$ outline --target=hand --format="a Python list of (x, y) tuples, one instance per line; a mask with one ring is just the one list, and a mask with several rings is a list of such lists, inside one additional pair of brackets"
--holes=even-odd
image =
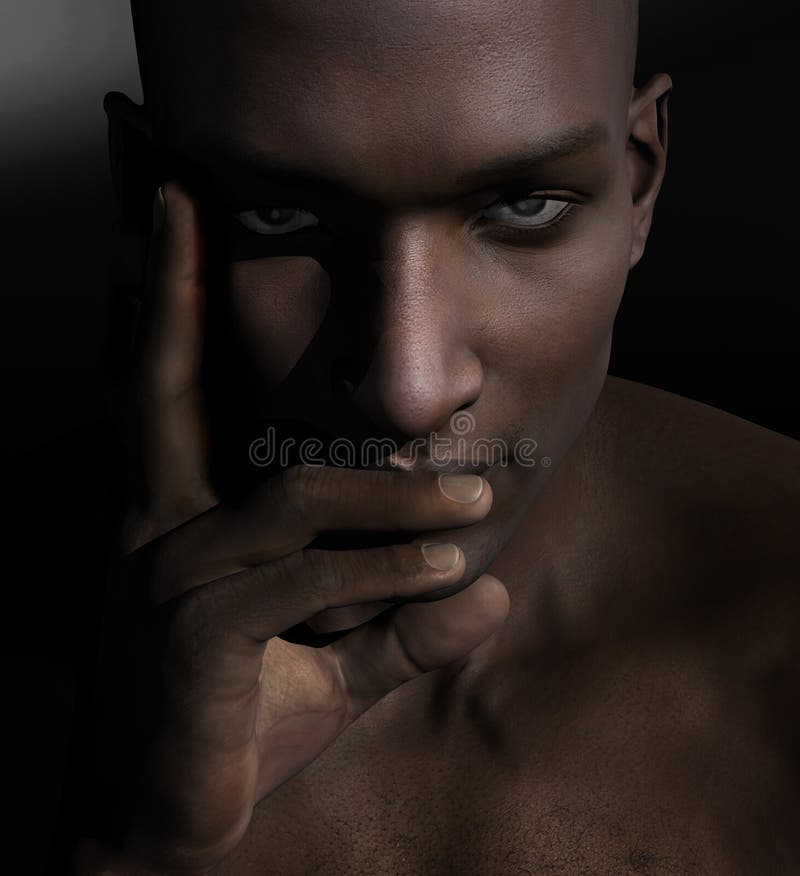
[[(166, 216), (150, 257), (134, 390), (136, 435), (131, 482), (139, 485), (125, 520), (122, 552), (106, 598), (93, 746), (96, 768), (86, 794), (116, 815), (121, 858), (132, 872), (209, 874), (242, 840), (258, 802), (316, 758), (358, 716), (404, 682), (463, 658), (502, 624), (508, 611), (508, 594), (500, 581), (486, 574), (443, 599), (437, 591), (457, 585), (465, 570), (464, 555), (456, 546), (405, 544), (359, 550), (324, 551), (307, 547), (321, 531), (340, 529), (429, 531), (470, 525), (484, 518), (492, 505), (491, 485), (468, 475), (483, 490), (474, 501), (458, 501), (443, 493), (437, 473), (340, 469), (296, 465), (258, 485), (244, 504), (231, 508), (218, 501), (207, 478), (209, 451), (200, 376), (203, 329), (202, 243), (197, 207), (180, 184), (166, 184)], [(279, 639), (276, 635), (324, 610), (373, 601), (400, 603), (324, 648), (309, 648)]]

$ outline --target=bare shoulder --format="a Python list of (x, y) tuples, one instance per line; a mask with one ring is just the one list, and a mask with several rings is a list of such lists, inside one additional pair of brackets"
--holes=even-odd
[(769, 565), (777, 572), (798, 573), (797, 524), (800, 507), (800, 442), (700, 402), (636, 382), (609, 376), (595, 412), (595, 424), (611, 466), (611, 476), (635, 495), (641, 490), (641, 495), (661, 507), (666, 518), (700, 527), (707, 549), (714, 548), (715, 538), (723, 540), (725, 551), (743, 562), (749, 552), (764, 572)]
[(713, 407), (635, 382), (609, 377), (592, 419), (591, 437), (585, 442), (584, 459), (598, 468), (605, 544), (623, 544), (623, 562), (614, 566), (614, 572), (629, 579), (627, 597), (636, 602), (640, 614), (652, 605), (679, 638), (695, 636), (700, 662), (724, 667), (727, 679), (747, 679), (740, 687), (758, 698), (772, 698), (776, 725), (800, 727), (800, 714), (794, 706), (800, 670), (800, 530), (800, 443)]
[[(584, 453), (587, 462), (603, 472), (601, 490), (609, 517), (622, 516), (611, 536), (628, 542), (630, 566), (640, 575), (663, 575), (663, 586), (682, 590), (686, 600), (712, 607), (720, 618), (727, 612), (733, 626), (752, 639), (782, 641), (794, 653), (800, 625), (800, 557), (798, 525), (800, 518), (800, 442), (699, 402), (635, 382), (609, 376), (596, 408)], [(795, 658), (800, 671), (800, 654)]]

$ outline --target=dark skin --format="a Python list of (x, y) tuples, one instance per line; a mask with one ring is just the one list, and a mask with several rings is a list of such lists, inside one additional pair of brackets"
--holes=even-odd
[[(606, 376), (612, 326), (628, 272), (642, 257), (666, 163), (668, 75), (660, 74), (633, 90), (623, 22), (587, 2), (507, 4), (484, 16), (478, 4), (383, 5), (366, 11), (337, 4), (254, 7), (243, 2), (195, 5), (158, 96), (146, 111), (117, 94), (105, 101), (112, 126), (139, 132), (200, 174), (204, 196), (178, 178), (166, 182), (166, 216), (152, 240), (129, 418), (137, 467), (113, 591), (122, 602), (105, 620), (112, 641), (131, 639), (108, 657), (110, 708), (96, 720), (103, 771), (127, 802), (118, 851), (81, 845), (80, 873), (529, 872), (779, 872), (794, 859), (786, 702), (792, 676), (796, 568), (788, 509), (797, 507), (795, 443), (692, 402)], [(315, 256), (266, 254), (228, 262), (222, 285), (233, 331), (229, 360), (248, 424), (289, 410), (334, 436), (412, 438), (453, 433), (452, 414), (468, 410), (476, 426), (468, 438), (536, 439), (536, 466), (449, 462), (446, 471), (481, 479), (477, 501), (448, 499), (426, 454), (389, 472), (294, 466), (253, 486), (244, 502), (233, 507), (210, 475), (209, 414), (201, 374), (207, 302), (208, 214), (224, 206), (245, 215), (256, 238), (276, 235), (261, 209), (283, 205), (303, 210), (271, 219), (320, 222), (348, 259), (327, 271)], [(338, 551), (307, 549), (316, 536), (333, 529), (410, 533), (406, 544)], [(282, 165), (337, 185), (279, 190), (251, 165)], [(318, 632), (364, 625), (323, 648), (307, 648), (279, 637), (304, 619)], [(457, 544), (451, 571), (430, 568), (419, 545)], [(525, 151), (529, 165), (490, 179), (474, 170)], [(728, 476), (744, 459), (760, 474), (744, 483)], [(524, 212), (509, 210), (511, 181)], [(226, 29), (205, 40), (220, 13)], [(144, 726), (150, 747), (132, 743)]]

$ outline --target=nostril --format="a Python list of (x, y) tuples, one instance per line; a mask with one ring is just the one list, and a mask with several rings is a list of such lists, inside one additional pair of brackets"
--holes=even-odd
[(337, 387), (340, 391), (344, 391), (346, 394), (351, 395), (354, 393), (355, 389), (353, 383), (345, 378), (340, 378), (336, 381), (337, 383)]
[(331, 382), (331, 388), (335, 397), (340, 398), (352, 398), (355, 392), (355, 388), (352, 382), (345, 378), (334, 377)]
[(343, 392), (348, 395), (352, 395), (355, 391), (355, 381), (353, 375), (353, 370), (346, 362), (341, 362), (334, 365), (331, 375), (331, 385), (334, 392)]

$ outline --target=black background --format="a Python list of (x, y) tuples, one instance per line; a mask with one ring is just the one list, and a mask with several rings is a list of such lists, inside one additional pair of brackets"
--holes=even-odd
[(615, 327), (611, 372), (691, 397), (797, 438), (797, 230), (794, 182), (796, 175), (796, 35), (789, 22), (791, 3), (661, 2), (657, 5), (644, 0), (642, 12), (637, 83), (653, 72), (670, 72), (674, 86), (669, 103), (670, 122), (668, 172), (656, 208), (654, 225), (643, 261), (632, 271)]

